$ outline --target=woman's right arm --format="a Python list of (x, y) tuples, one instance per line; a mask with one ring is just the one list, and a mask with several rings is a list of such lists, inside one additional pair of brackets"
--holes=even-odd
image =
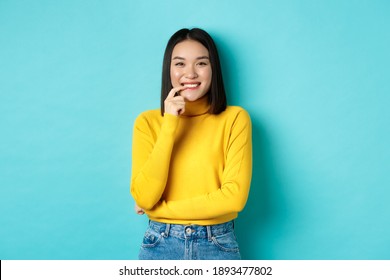
[(186, 87), (178, 87), (172, 89), (169, 93), (165, 101), (165, 112), (160, 131), (154, 131), (157, 129), (151, 125), (145, 114), (142, 114), (136, 119), (133, 132), (132, 155), (132, 166), (131, 193), (138, 206), (145, 210), (151, 210), (159, 201), (165, 189), (169, 171), (171, 155), (174, 143), (176, 130), (179, 120), (178, 115), (184, 112), (185, 108), (185, 104), (184, 99), (180, 96), (175, 96), (176, 93)]
[(160, 199), (165, 189), (168, 176), (171, 155), (174, 142), (174, 135), (178, 122), (178, 118), (168, 114), (164, 116), (160, 131), (156, 138), (155, 133), (144, 115), (140, 115), (135, 122), (133, 134), (132, 153), (132, 166), (131, 193), (137, 205), (143, 209), (148, 210), (152, 208)]

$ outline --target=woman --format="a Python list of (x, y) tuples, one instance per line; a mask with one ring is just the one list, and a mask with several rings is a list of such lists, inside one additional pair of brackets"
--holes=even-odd
[(163, 61), (161, 103), (161, 109), (143, 112), (135, 121), (133, 137), (131, 193), (136, 203), (136, 212), (140, 214), (146, 213), (150, 220), (140, 251), (138, 259), (241, 259), (240, 253), (234, 232), (234, 220), (245, 205), (249, 191), (252, 168), (251, 122), (248, 113), (240, 107), (227, 105), (219, 58), (213, 39), (203, 29), (180, 29), (170, 39), (166, 48)]

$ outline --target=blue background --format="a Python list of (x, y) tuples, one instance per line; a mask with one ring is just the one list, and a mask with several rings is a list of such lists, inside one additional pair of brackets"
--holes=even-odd
[(136, 116), (142, 111), (158, 107), (162, 58), (167, 39), (181, 27), (202, 27), (211, 34), (219, 47), (230, 104), (243, 106), (250, 112), (253, 121), (254, 165), (253, 183), (248, 204), (237, 220), (237, 233), (244, 259), (390, 259), (390, 139), (389, 122), (390, 88), (389, 84), (390, 46), (390, 2), (383, 0), (339, 1), (284, 0), (268, 1), (191, 1), (95, 0), (43, 1), (0, 0), (0, 259), (135, 259), (148, 220), (133, 213), (133, 201), (129, 193), (132, 127)]

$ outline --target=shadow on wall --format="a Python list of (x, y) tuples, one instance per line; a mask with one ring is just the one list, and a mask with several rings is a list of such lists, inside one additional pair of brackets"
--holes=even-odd
[[(264, 233), (269, 231), (271, 222), (275, 221), (280, 211), (271, 200), (274, 196), (279, 202), (281, 198), (276, 187), (280, 187), (277, 172), (272, 168), (273, 160), (271, 143), (265, 127), (261, 120), (249, 112), (251, 116), (252, 126), (253, 154), (253, 171), (250, 194), (245, 209), (239, 215), (237, 220), (235, 229), (240, 247), (242, 259), (269, 259), (273, 252), (265, 252), (264, 245), (266, 241), (264, 235)], [(262, 64), (253, 58), (253, 56), (249, 62), (247, 57), (241, 53), (236, 51), (243, 48), (237, 45), (237, 40), (229, 41), (229, 35), (219, 37), (218, 33), (213, 35), (218, 46), (228, 103), (230, 105), (240, 105), (242, 102), (242, 97), (249, 93), (242, 93), (242, 83), (248, 82), (248, 77), (245, 71), (250, 63)], [(257, 74), (257, 81), (261, 74), (261, 69), (256, 66)], [(267, 249), (273, 246), (267, 244)]]
[[(264, 239), (263, 234), (267, 230), (267, 226), (270, 226), (270, 222), (273, 218), (273, 210), (270, 201), (271, 191), (271, 179), (273, 171), (271, 168), (272, 158), (270, 154), (271, 149), (266, 132), (259, 120), (252, 118), (253, 162), (253, 172), (250, 193), (245, 209), (240, 213), (236, 223), (236, 232), (241, 251), (242, 259), (252, 260), (265, 259), (269, 258), (270, 252), (263, 252)], [(267, 248), (272, 247), (268, 245)]]

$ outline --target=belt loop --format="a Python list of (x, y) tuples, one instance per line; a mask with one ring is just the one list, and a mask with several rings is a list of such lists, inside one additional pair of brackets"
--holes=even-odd
[(211, 226), (206, 226), (207, 231), (208, 241), (211, 241), (212, 239), (212, 233)]
[(168, 237), (170, 229), (170, 224), (167, 223), (166, 226), (164, 234), (165, 237)]

